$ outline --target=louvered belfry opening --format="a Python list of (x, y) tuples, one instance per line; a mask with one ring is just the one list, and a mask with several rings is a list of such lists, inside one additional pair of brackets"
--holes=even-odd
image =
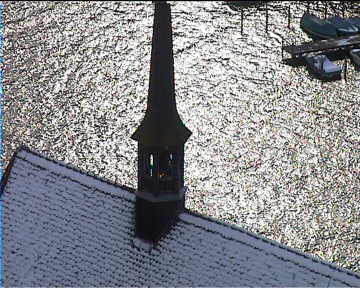
[(138, 188), (136, 194), (135, 217), (135, 236), (145, 241), (155, 244), (163, 234), (167, 232), (176, 219), (179, 212), (183, 210), (185, 201), (184, 188), (184, 145), (191, 133), (183, 123), (177, 111), (175, 96), (174, 69), (172, 31), (170, 5), (164, 1), (155, 1), (155, 6), (151, 58), (149, 87), (146, 113), (140, 125), (131, 137), (138, 142)]
[(140, 161), (138, 169), (139, 173), (138, 190), (141, 191), (145, 191), (157, 197), (162, 194), (171, 195), (176, 195), (183, 185), (183, 167), (183, 146), (165, 147), (155, 147), (157, 146), (149, 147), (143, 146), (139, 143), (139, 155), (143, 155), (144, 158)]

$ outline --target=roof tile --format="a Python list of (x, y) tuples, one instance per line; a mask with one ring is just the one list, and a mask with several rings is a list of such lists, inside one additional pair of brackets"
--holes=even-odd
[(60, 163), (55, 162), (27, 149), (21, 149), (16, 155), (2, 195), (4, 214), (4, 280), (6, 286), (125, 286), (154, 285), (243, 286), (360, 286), (360, 277), (354, 273), (238, 227), (230, 225), (187, 211), (179, 215), (179, 221), (165, 237), (152, 249), (148, 252), (134, 245), (134, 209), (135, 197), (133, 193)]

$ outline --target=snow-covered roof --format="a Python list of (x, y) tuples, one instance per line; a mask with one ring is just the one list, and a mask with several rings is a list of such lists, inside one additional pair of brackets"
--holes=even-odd
[(116, 185), (86, 174), (62, 163), (51, 160), (25, 147), (21, 147), (16, 153), (6, 172), (2, 185), (3, 216), (4, 282), (5, 286), (135, 286), (151, 285), (160, 286), (180, 285), (207, 286), (360, 286), (360, 276), (352, 272), (237, 227), (228, 225), (186, 210), (179, 216), (179, 220), (167, 235), (153, 248), (149, 251), (134, 243), (134, 211), (135, 197), (134, 193)]

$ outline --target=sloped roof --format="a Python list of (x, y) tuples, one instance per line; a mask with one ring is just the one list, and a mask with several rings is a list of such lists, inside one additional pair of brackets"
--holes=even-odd
[(25, 147), (21, 147), (13, 157), (11, 167), (7, 168), (2, 186), (3, 216), (4, 282), (5, 286), (134, 286), (147, 285), (166, 286), (173, 285), (216, 286), (360, 286), (360, 276), (350, 271), (270, 240), (264, 238), (240, 228), (232, 226), (186, 211), (179, 216), (179, 221), (165, 237), (149, 252), (133, 244), (134, 209), (135, 199), (134, 193), (116, 185), (91, 176), (61, 163), (49, 159)]

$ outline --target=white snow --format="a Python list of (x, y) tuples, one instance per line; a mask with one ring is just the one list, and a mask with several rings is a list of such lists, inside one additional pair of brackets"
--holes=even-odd
[[(102, 191), (113, 194), (114, 195), (123, 197), (129, 200), (135, 200), (135, 195), (129, 193), (123, 190), (112, 185), (98, 180), (94, 178), (76, 171), (72, 169), (63, 165), (67, 165), (59, 161), (53, 162), (26, 151), (27, 150), (19, 151), (18, 157), (23, 158), (35, 164), (45, 168), (50, 171), (70, 178)], [(61, 164), (62, 166), (58, 165)]]
[(144, 240), (137, 237), (135, 237), (133, 241), (133, 243), (136, 247), (144, 250), (148, 252), (155, 246), (151, 243), (144, 241)]
[[(341, 277), (344, 281), (350, 281), (354, 279), (353, 272), (347, 270), (326, 261), (318, 259), (311, 255), (282, 244), (280, 242), (274, 241), (238, 227), (237, 226), (224, 223), (223, 225), (214, 222), (210, 222), (204, 219), (183, 213), (178, 216), (182, 221), (203, 227), (212, 231), (217, 232), (226, 237), (229, 237), (236, 240), (247, 243), (252, 246), (263, 250), (267, 253), (275, 254), (277, 256), (286, 259), (286, 261), (292, 261), (303, 265), (312, 270), (325, 275), (333, 275), (335, 271), (342, 272)], [(227, 247), (230, 249), (238, 249), (240, 243), (236, 242), (233, 242), (233, 247)], [(264, 261), (264, 257), (258, 257), (259, 264)], [(344, 274), (346, 273), (351, 273), (351, 275)]]
[[(175, 285), (181, 279), (182, 286), (270, 286), (342, 286), (346, 285), (355, 286), (360, 282), (353, 274), (331, 264), (320, 260), (274, 241), (269, 240), (240, 228), (226, 224), (218, 223), (211, 219), (180, 213), (179, 221), (160, 242), (154, 246), (134, 237), (134, 212), (135, 196), (127, 192), (41, 157), (22, 149), (17, 155), (9, 180), (3, 195), (6, 229), (5, 240), (9, 257), (5, 261), (7, 277), (12, 277), (14, 286), (48, 286), (52, 283), (57, 283), (61, 286), (124, 286), (130, 285), (143, 286)], [(109, 194), (100, 193), (97, 189), (108, 192)]]

